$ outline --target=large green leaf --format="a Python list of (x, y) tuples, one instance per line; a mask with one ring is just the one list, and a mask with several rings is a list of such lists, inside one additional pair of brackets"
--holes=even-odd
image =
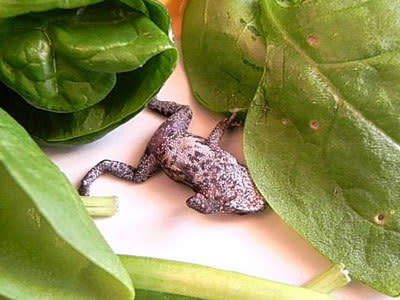
[(176, 53), (173, 48), (171, 51), (155, 57), (142, 68), (132, 72), (124, 73), (119, 74), (116, 86), (107, 98), (94, 106), (84, 110), (75, 113), (65, 114), (56, 114), (38, 110), (16, 99), (19, 96), (0, 84), (0, 94), (4, 100), (5, 106), (10, 114), (20, 122), (29, 132), (34, 138), (43, 144), (56, 144), (71, 145), (90, 142), (102, 136), (134, 116), (139, 113), (151, 98), (160, 88), (160, 83), (165, 81), (172, 71), (171, 66), (176, 60)]
[(171, 43), (168, 36), (146, 16), (126, 8), (126, 6), (104, 3), (75, 11), (67, 10), (55, 13), (51, 12), (13, 18), (3, 21), (0, 32), (0, 79), (19, 94), (32, 105), (40, 109), (58, 112), (75, 112), (91, 106), (104, 99), (114, 86), (116, 79), (116, 73), (132, 71), (143, 66), (148, 60), (166, 50), (171, 48)]
[(103, 239), (85, 210), (77, 193), (63, 174), (42, 152), (24, 129), (0, 108), (0, 237), (0, 295), (13, 299), (133, 299), (134, 294), (130, 278), (118, 259)]
[(307, 300), (316, 299), (321, 300), (334, 298), (328, 295), (322, 294), (306, 288), (292, 286), (245, 275), (239, 273), (220, 270), (198, 265), (166, 260), (141, 257), (123, 256), (119, 256), (122, 262), (134, 282), (137, 293), (136, 299), (141, 300), (188, 300), (192, 299), (235, 300), (257, 300), (261, 299), (268, 300), (281, 300), (290, 299)]
[(14, 16), (31, 12), (37, 12), (60, 8), (65, 9), (75, 8), (97, 3), (104, 1), (102, 0), (0, 0), (0, 18), (6, 18)]
[[(36, 101), (44, 102), (49, 110), (49, 105), (74, 106), (74, 110), (81, 105), (90, 107), (74, 112), (61, 114), (45, 111), (31, 106), (5, 86), (0, 86), (1, 101), (0, 105), (22, 124), (40, 142), (50, 144), (75, 144), (93, 141), (136, 115), (156, 93), (174, 69), (177, 59), (177, 51), (169, 37), (170, 21), (166, 9), (156, 1), (125, 0), (123, 4), (114, 4), (108, 3), (82, 8), (77, 11), (54, 11), (27, 16), (16, 17), (7, 21), (30, 27), (31, 23), (39, 22), (50, 24), (46, 29), (46, 35), (51, 36), (51, 47), (56, 53), (56, 61), (69, 62), (63, 64), (63, 70), (75, 75), (83, 73), (93, 81), (94, 85), (89, 84), (81, 85), (73, 79), (66, 88), (76, 101), (53, 101), (38, 93)], [(15, 76), (18, 86), (15, 90), (26, 99), (24, 87), (31, 87), (30, 83), (23, 79), (27, 76), (16, 76), (17, 72), (9, 68), (9, 64), (2, 70), (8, 74), (2, 80), (11, 87), (10, 80)], [(52, 72), (50, 67), (53, 63), (39, 65), (34, 63), (35, 72), (31, 72), (29, 68), (23, 68), (21, 72), (36, 75), (36, 79), (43, 79), (43, 71)], [(61, 91), (60, 85), (46, 85), (46, 90), (36, 88), (36, 82), (32, 89), (35, 93), (39, 90), (46, 93), (50, 90)], [(86, 103), (88, 98), (85, 90), (99, 92), (94, 102)], [(26, 47), (36, 54), (37, 47)], [(16, 41), (25, 45), (19, 35)], [(130, 9), (127, 5), (138, 10), (141, 14)], [(14, 26), (7, 26), (13, 30), (19, 30)], [(39, 80), (38, 84), (43, 86), (43, 81)], [(41, 35), (41, 30), (34, 32)], [(25, 33), (31, 38), (33, 34)], [(66, 72), (61, 72), (64, 77)]]
[(80, 110), (93, 105), (102, 100), (114, 87), (116, 79), (116, 75), (112, 73), (97, 72), (85, 70), (71, 63), (65, 56), (52, 54), (52, 41), (48, 39), (48, 33), (36, 29), (14, 27), (12, 23), (5, 25), (11, 29), (0, 34), (0, 79), (11, 88), (18, 92), (22, 97), (17, 101), (27, 101), (32, 105), (40, 109), (58, 112), (67, 112)]
[[(125, 9), (124, 6), (112, 5), (108, 3), (101, 4), (81, 9), (74, 19), (68, 19), (68, 21), (57, 22), (48, 30), (53, 38), (53, 43), (56, 50), (85, 70), (101, 72), (109, 72), (113, 73), (133, 71), (142, 66), (151, 58), (171, 48), (171, 41), (164, 31), (160, 28), (149, 18), (132, 10)], [(57, 18), (61, 17), (57, 14)]]
[(400, 144), (400, 84), (400, 51), (400, 3), (393, 1), (283, 1), (261, 0), (267, 48), (265, 75), (247, 117), (244, 143), (246, 160), (256, 185), (274, 210), (308, 240), (317, 249), (335, 263), (344, 263), (353, 278), (387, 294), (396, 296), (400, 294)]
[(188, 3), (185, 13), (182, 37), (182, 45), (186, 71), (195, 97), (200, 103), (212, 111), (225, 112), (235, 109), (247, 109), (256, 89), (263, 70), (265, 51), (264, 41), (259, 23), (259, 13), (258, 0), (222, 0), (218, 1), (198, 0), (193, 0)]

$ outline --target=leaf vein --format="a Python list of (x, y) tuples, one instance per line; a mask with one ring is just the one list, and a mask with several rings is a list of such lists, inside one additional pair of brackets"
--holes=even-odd
[(275, 16), (271, 10), (270, 0), (262, 1), (264, 8), (264, 10), (267, 14), (269, 20), (271, 20), (272, 24), (281, 36), (284, 42), (296, 52), (301, 57), (306, 61), (315, 72), (321, 76), (321, 79), (325, 81), (329, 94), (331, 94), (333, 99), (337, 102), (337, 105), (347, 106), (350, 109), (355, 113), (357, 113), (360, 117), (371, 125), (375, 129), (383, 134), (387, 140), (397, 148), (400, 148), (396, 141), (390, 136), (381, 128), (371, 120), (367, 119), (362, 113), (359, 109), (354, 106), (343, 97), (338, 90), (324, 72), (320, 69), (318, 64), (299, 47), (290, 37), (286, 30), (282, 28), (281, 24), (277, 20)]

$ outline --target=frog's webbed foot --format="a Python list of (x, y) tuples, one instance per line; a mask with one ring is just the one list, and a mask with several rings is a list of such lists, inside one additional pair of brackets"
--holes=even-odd
[(158, 168), (158, 163), (154, 156), (150, 154), (145, 153), (141, 159), (137, 168), (131, 166), (122, 162), (109, 160), (104, 160), (99, 163), (88, 172), (82, 180), (80, 186), (78, 190), (79, 194), (83, 196), (89, 196), (90, 192), (90, 187), (94, 181), (104, 173), (109, 173), (117, 177), (128, 181), (132, 181), (138, 183), (142, 182), (148, 179)]
[(237, 115), (237, 113), (233, 113), (230, 117), (226, 118), (218, 123), (211, 133), (207, 141), (210, 146), (219, 146), (219, 144), (226, 130), (230, 128), (238, 127), (242, 125), (242, 122), (234, 120)]

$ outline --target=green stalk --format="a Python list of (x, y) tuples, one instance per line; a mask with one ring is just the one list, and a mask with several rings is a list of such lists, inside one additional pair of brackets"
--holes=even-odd
[(327, 293), (328, 294), (339, 288), (346, 286), (351, 280), (349, 273), (345, 268), (344, 264), (338, 264), (331, 267), (331, 268), (314, 278), (310, 281), (305, 284), (304, 287), (323, 293)]
[(115, 196), (105, 197), (93, 197), (81, 196), (82, 201), (90, 216), (95, 217), (109, 217), (114, 215), (117, 211), (117, 199)]
[(231, 300), (260, 300), (277, 299), (281, 300), (290, 299), (305, 299), (309, 300), (314, 299), (336, 299), (328, 295), (319, 293), (315, 291), (301, 287), (297, 287), (248, 276), (234, 272), (224, 271), (197, 265), (157, 259), (138, 257), (120, 256), (121, 261), (127, 270), (134, 284), (136, 290), (141, 291), (154, 292), (158, 294), (179, 295), (203, 299), (224, 300), (228, 299)]

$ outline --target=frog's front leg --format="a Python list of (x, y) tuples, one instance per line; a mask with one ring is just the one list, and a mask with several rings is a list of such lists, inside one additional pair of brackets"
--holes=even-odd
[(159, 113), (164, 116), (168, 117), (168, 120), (164, 123), (169, 125), (173, 124), (175, 130), (181, 131), (185, 131), (188, 129), (192, 119), (193, 114), (192, 111), (188, 105), (184, 105), (180, 104), (170, 101), (160, 101), (155, 98), (148, 104), (148, 108)]
[(152, 110), (157, 112), (166, 117), (170, 117), (182, 109), (188, 108), (188, 106), (186, 105), (179, 104), (175, 102), (169, 101), (161, 101), (156, 98), (153, 98), (150, 102), (147, 107)]
[(109, 160), (104, 160), (99, 163), (88, 172), (82, 180), (80, 186), (78, 190), (80, 195), (85, 196), (89, 196), (90, 192), (90, 187), (97, 178), (106, 172), (111, 174), (119, 178), (137, 183), (143, 182), (149, 178), (160, 167), (154, 155), (150, 154), (146, 152), (141, 159), (137, 168), (131, 166), (122, 162)]
[(241, 123), (235, 120), (237, 113), (233, 113), (231, 116), (219, 122), (215, 128), (213, 130), (207, 140), (207, 143), (211, 146), (219, 147), (219, 144), (225, 132), (228, 128), (239, 126), (241, 125)]

